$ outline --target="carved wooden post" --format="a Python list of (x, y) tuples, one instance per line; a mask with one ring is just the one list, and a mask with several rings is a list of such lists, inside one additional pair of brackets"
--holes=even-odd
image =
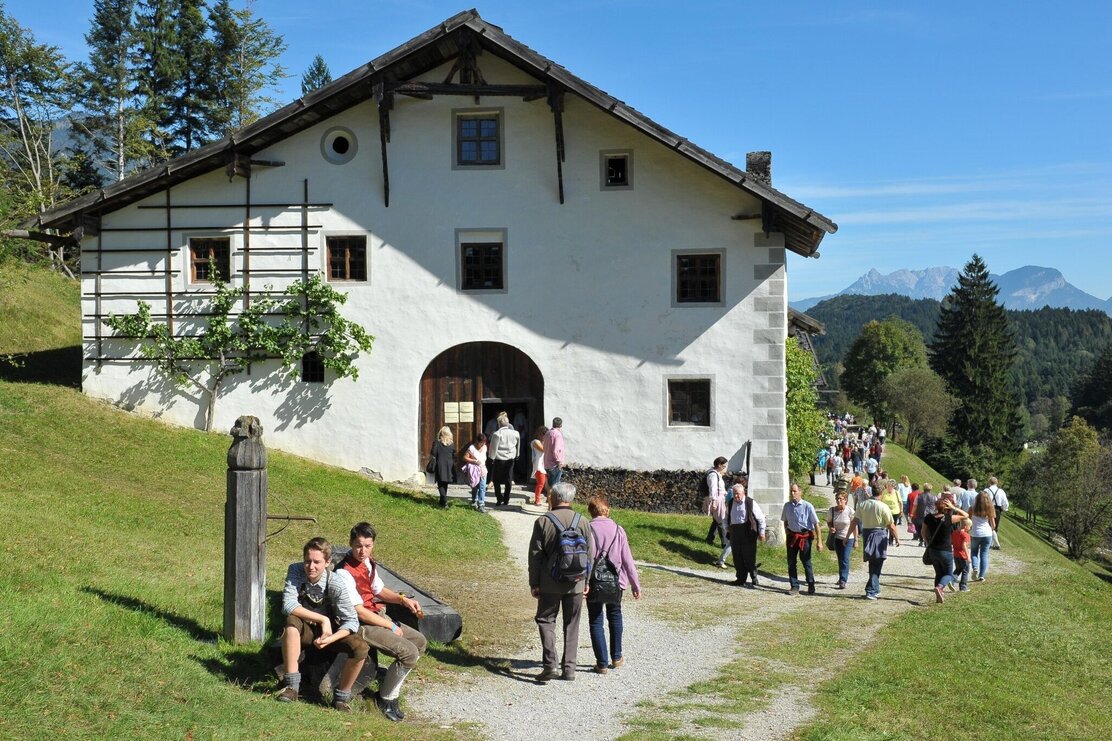
[(266, 563), (265, 529), (267, 514), (267, 453), (261, 439), (262, 427), (257, 417), (240, 416), (231, 431), (234, 440), (228, 452), (227, 495), (225, 510), (224, 575), (224, 638), (235, 643), (264, 640), (266, 605), (265, 579)]

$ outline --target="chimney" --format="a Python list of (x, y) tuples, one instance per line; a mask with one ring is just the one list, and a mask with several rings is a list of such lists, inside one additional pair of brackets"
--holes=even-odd
[(748, 177), (771, 187), (771, 163), (772, 153), (768, 151), (747, 152), (746, 159), (746, 173)]

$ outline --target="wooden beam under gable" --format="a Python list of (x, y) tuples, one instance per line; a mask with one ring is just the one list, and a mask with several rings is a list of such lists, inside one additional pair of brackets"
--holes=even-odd
[(565, 146), (562, 115), (565, 107), (564, 92), (553, 87), (548, 90), (547, 98), (549, 106), (553, 113), (556, 145), (558, 186), (559, 201), (562, 206), (565, 202), (562, 166), (565, 159)]
[(389, 111), (393, 108), (394, 102), (393, 92), (388, 91), (384, 83), (378, 82), (373, 85), (373, 94), (378, 109), (380, 138), (380, 149), (382, 168), (382, 177), (384, 197), (384, 207), (389, 208), (390, 194), (388, 158), (387, 145), (391, 136)]

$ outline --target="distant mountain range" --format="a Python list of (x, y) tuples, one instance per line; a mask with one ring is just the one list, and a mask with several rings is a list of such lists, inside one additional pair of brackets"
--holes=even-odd
[[(1112, 316), (1112, 298), (1103, 300), (1085, 292), (1068, 283), (1061, 272), (1053, 268), (1034, 266), (1025, 266), (1000, 275), (990, 276), (1000, 290), (999, 296), (1006, 308), (1014, 310), (1034, 310), (1049, 306), (1053, 308), (1098, 309)], [(852, 284), (836, 294), (791, 301), (791, 306), (800, 311), (806, 311), (822, 301), (841, 295), (869, 295), (896, 294), (915, 299), (927, 298), (942, 300), (958, 282), (959, 270), (949, 267), (933, 267), (921, 270), (899, 270), (884, 276), (874, 268)]]

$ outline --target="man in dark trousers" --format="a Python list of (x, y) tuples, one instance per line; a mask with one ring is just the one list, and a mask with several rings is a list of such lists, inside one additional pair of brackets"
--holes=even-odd
[[(758, 503), (748, 496), (744, 485), (738, 482), (732, 489), (734, 495), (731, 501), (727, 518), (728, 530), (734, 560), (736, 579), (732, 584), (754, 588), (758, 585), (756, 555), (758, 541), (764, 542), (766, 535), (766, 518)], [(747, 579), (751, 579), (751, 584), (746, 584)]]
[[(542, 671), (537, 677), (538, 682), (544, 683), (559, 676), (562, 680), (573, 681), (575, 676), (580, 616), (584, 597), (587, 592), (587, 573), (573, 580), (564, 579), (556, 564), (567, 550), (561, 543), (562, 530), (573, 529), (581, 535), (585, 549), (587, 571), (594, 558), (594, 547), (588, 520), (577, 513), (570, 507), (576, 496), (576, 486), (561, 481), (549, 489), (550, 512), (536, 520), (530, 542), (528, 558), (530, 591), (537, 602), (535, 621), (539, 629), (542, 646)], [(555, 623), (557, 612), (562, 612), (564, 641), (561, 671), (557, 669)]]

